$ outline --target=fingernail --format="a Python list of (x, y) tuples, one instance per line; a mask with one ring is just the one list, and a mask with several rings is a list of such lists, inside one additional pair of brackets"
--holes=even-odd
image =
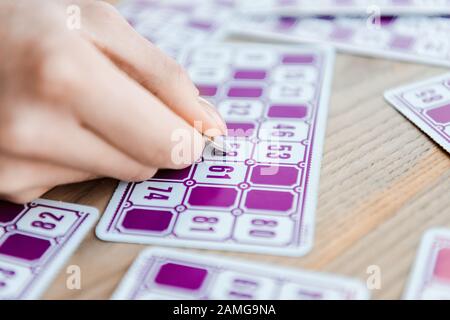
[(215, 123), (217, 128), (220, 130), (222, 135), (227, 135), (227, 128), (226, 124), (224, 120), (218, 111), (210, 102), (205, 99), (201, 97), (198, 97), (198, 102), (202, 105), (209, 116), (210, 120), (211, 118), (214, 124)]
[(215, 149), (224, 153), (230, 152), (233, 148), (231, 144), (230, 144), (225, 140), (224, 136), (216, 136), (212, 138), (208, 138), (208, 141), (214, 148)]

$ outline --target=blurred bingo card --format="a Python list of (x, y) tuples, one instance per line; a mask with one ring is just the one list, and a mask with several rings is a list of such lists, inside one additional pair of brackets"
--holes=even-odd
[(189, 45), (201, 44), (206, 41), (219, 37), (223, 23), (231, 18), (231, 14), (234, 6), (232, 0), (132, 0), (120, 2), (118, 8), (121, 13), (138, 32), (171, 56), (177, 58), (180, 50)]
[(450, 0), (257, 0), (240, 0), (239, 7), (242, 12), (253, 14), (275, 14), (302, 15), (351, 15), (355, 14), (362, 15), (390, 15), (413, 14), (428, 15), (437, 14), (441, 15), (446, 14), (450, 14)]
[(329, 16), (310, 18), (287, 17), (281, 16), (255, 16), (251, 17), (238, 17), (228, 30), (230, 34), (246, 35), (271, 40), (282, 40), (295, 43), (302, 42), (324, 42), (332, 45), (341, 51), (368, 56), (416, 62), (435, 65), (450, 66), (450, 18), (440, 17), (384, 17), (371, 19), (363, 18), (336, 18)]
[(450, 300), (450, 229), (431, 229), (425, 233), (420, 246), (413, 269), (404, 294), (405, 299), (443, 300)]
[(369, 295), (365, 285), (357, 280), (328, 274), (269, 266), (259, 263), (253, 263), (210, 255), (192, 254), (173, 250), (153, 249), (147, 249), (140, 254), (127, 273), (112, 297), (114, 299), (168, 300), (173, 299), (228, 299), (239, 300), (250, 299), (255, 300), (270, 299), (335, 300), (368, 299)]
[(450, 154), (450, 74), (446, 74), (438, 77), (410, 85), (388, 91), (385, 93), (385, 97), (395, 108), (427, 134), (446, 150)]
[(208, 146), (199, 162), (186, 169), (177, 171), (161, 171), (151, 180), (140, 183), (120, 183), (97, 229), (97, 235), (103, 240), (254, 252), (268, 254), (297, 256), (305, 254), (312, 246), (314, 223), (320, 166), (325, 129), (334, 52), (328, 48), (312, 47), (216, 44), (197, 48), (187, 52), (182, 60), (202, 95), (214, 103), (226, 120), (229, 131), (228, 139), (233, 148), (227, 155)]
[(39, 297), (57, 274), (59, 270), (78, 246), (98, 217), (98, 213), (95, 208), (47, 200), (37, 200), (26, 205), (18, 205), (7, 202), (0, 201), (0, 299), (35, 299)]

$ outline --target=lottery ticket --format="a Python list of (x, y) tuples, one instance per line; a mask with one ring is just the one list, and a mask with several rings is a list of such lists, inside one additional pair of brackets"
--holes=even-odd
[(446, 74), (441, 76), (391, 90), (385, 92), (385, 98), (401, 113), (427, 134), (447, 151), (450, 153), (450, 74)]
[(218, 38), (222, 33), (222, 27), (226, 21), (230, 20), (234, 7), (234, 0), (131, 0), (121, 2), (118, 7), (119, 11), (138, 32), (172, 57), (177, 58), (181, 50), (185, 47), (203, 43)]
[(450, 229), (431, 229), (425, 233), (420, 246), (413, 269), (404, 294), (405, 299), (443, 300), (450, 300)]
[(185, 52), (182, 61), (202, 95), (216, 105), (226, 121), (229, 131), (226, 141), (234, 148), (225, 154), (209, 146), (205, 148), (202, 158), (190, 167), (180, 171), (163, 170), (150, 180), (139, 183), (120, 183), (97, 228), (97, 235), (101, 240), (242, 251), (281, 255), (303, 255), (312, 247), (318, 184), (334, 55), (333, 50), (327, 47), (216, 44), (194, 48)]
[(229, 35), (240, 35), (251, 36), (268, 40), (282, 40), (297, 43), (301, 42), (327, 43), (332, 45), (341, 51), (361, 55), (444, 66), (450, 66), (450, 18), (446, 17), (377, 17), (370, 19), (363, 17), (334, 17), (330, 16), (306, 18), (287, 16), (275, 16), (238, 16), (228, 29)]
[(140, 254), (123, 279), (113, 295), (113, 299), (159, 300), (174, 299), (207, 299), (260, 300), (264, 299), (271, 300), (293, 299), (304, 300), (340, 300), (369, 299), (369, 293), (365, 285), (357, 280), (339, 276), (309, 271), (283, 268), (208, 255), (192, 254), (175, 250), (147, 249)]
[(390, 15), (414, 14), (427, 15), (439, 15), (450, 14), (450, 0), (257, 0), (241, 0), (239, 3), (239, 11), (250, 14), (269, 14), (312, 15), (363, 15), (367, 14)]
[(95, 208), (47, 200), (36, 200), (26, 205), (18, 205), (6, 202), (0, 200), (0, 299), (35, 299), (39, 297), (65, 262), (75, 250), (97, 219), (98, 214)]

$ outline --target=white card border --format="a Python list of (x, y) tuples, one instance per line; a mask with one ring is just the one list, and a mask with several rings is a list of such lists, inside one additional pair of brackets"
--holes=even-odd
[[(238, 27), (234, 26), (230, 27), (225, 27), (224, 33), (229, 37), (233, 36), (255, 38), (256, 40), (273, 41), (279, 41), (294, 44), (316, 44), (329, 45), (335, 48), (339, 52), (358, 55), (371, 58), (379, 58), (404, 62), (414, 63), (418, 63), (435, 66), (450, 67), (450, 60), (436, 59), (429, 57), (425, 57), (418, 55), (404, 53), (379, 49), (368, 49), (363, 46), (357, 47), (356, 45), (352, 45), (307, 38), (303, 38), (300, 36), (277, 33), (269, 30), (259, 30), (254, 28), (242, 30), (238, 23)], [(236, 21), (243, 17), (237, 17)], [(232, 26), (235, 23), (231, 23)]]
[(318, 281), (323, 282), (330, 281), (337, 285), (342, 285), (342, 287), (354, 287), (355, 295), (354, 300), (365, 300), (370, 299), (370, 292), (361, 280), (345, 276), (328, 273), (309, 270), (286, 267), (281, 267), (271, 264), (220, 256), (216, 254), (208, 254), (183, 251), (176, 249), (170, 249), (164, 248), (152, 247), (142, 250), (132, 263), (111, 297), (112, 300), (120, 300), (131, 299), (128, 295), (130, 290), (134, 288), (136, 273), (140, 271), (145, 262), (150, 256), (157, 255), (179, 259), (192, 260), (199, 263), (207, 263), (214, 259), (216, 265), (236, 266), (241, 268), (256, 269), (261, 273), (265, 271), (272, 273), (283, 273), (284, 276), (295, 278), (307, 278), (311, 281)]
[[(334, 67), (335, 53), (334, 49), (329, 46), (293, 45), (284, 45), (260, 44), (252, 44), (259, 47), (278, 48), (284, 48), (295, 51), (295, 49), (306, 50), (310, 49), (315, 50), (321, 50), (323, 53), (323, 77), (322, 90), (319, 101), (316, 127), (323, 128), (321, 133), (318, 129), (314, 147), (310, 162), (316, 164), (310, 168), (309, 189), (310, 190), (306, 197), (305, 204), (303, 226), (308, 226), (308, 233), (304, 239), (303, 244), (296, 248), (264, 247), (264, 245), (226, 244), (195, 240), (187, 240), (172, 242), (163, 238), (153, 238), (136, 235), (120, 235), (107, 232), (108, 226), (122, 197), (128, 183), (121, 182), (117, 188), (96, 228), (96, 234), (99, 239), (107, 241), (120, 242), (179, 247), (233, 251), (263, 254), (268, 254), (284, 256), (302, 256), (311, 251), (314, 242), (315, 226), (315, 218), (317, 211), (317, 203), (319, 188), (320, 173), (322, 162), (323, 148), (326, 131), (326, 126)], [(246, 44), (233, 43), (224, 43), (214, 42), (213, 45), (237, 46), (239, 47), (246, 46)], [(184, 52), (188, 52), (191, 48), (187, 48)]]
[(419, 299), (422, 292), (421, 289), (423, 285), (424, 277), (424, 273), (426, 266), (431, 262), (427, 260), (432, 245), (437, 237), (444, 237), (450, 239), (450, 229), (438, 227), (429, 229), (425, 232), (421, 239), (418, 251), (408, 279), (403, 294), (403, 300), (415, 300)]
[[(261, 8), (250, 8), (245, 6), (245, 1), (241, 4), (237, 3), (237, 9), (240, 13), (259, 16), (271, 14), (280, 15), (302, 16), (321, 15), (331, 15), (335, 16), (346, 15), (364, 15), (373, 14), (373, 12), (368, 12), (367, 9), (371, 4), (364, 5), (351, 5), (343, 6), (335, 5), (313, 6), (313, 5), (301, 7), (301, 3), (296, 5), (282, 6), (273, 5)], [(412, 6), (388, 5), (381, 5), (373, 4), (372, 5), (377, 6), (382, 14), (386, 16), (417, 15), (445, 15), (450, 14), (450, 8), (444, 5), (440, 6), (433, 5), (431, 6), (422, 6), (416, 5)], [(255, 0), (246, 0), (250, 2)]]
[(397, 97), (399, 93), (407, 91), (416, 89), (418, 87), (426, 85), (431, 83), (436, 82), (442, 81), (446, 79), (450, 79), (450, 73), (446, 73), (446, 74), (420, 81), (416, 82), (406, 85), (390, 89), (384, 92), (384, 97), (387, 102), (423, 132), (429, 136), (432, 140), (449, 153), (450, 153), (450, 143), (444, 139), (441, 135), (437, 134), (432, 128), (406, 106), (404, 105), (403, 101), (400, 101)]
[(28, 291), (21, 296), (21, 299), (26, 300), (34, 300), (39, 298), (51, 284), (53, 280), (57, 277), (60, 271), (67, 261), (70, 258), (94, 225), (97, 220), (99, 215), (98, 210), (94, 207), (59, 201), (43, 199), (37, 199), (30, 202), (32, 203), (46, 205), (80, 211), (88, 213), (84, 221), (70, 239), (65, 243), (64, 248), (60, 249), (56, 254), (56, 256), (50, 264), (37, 275)]

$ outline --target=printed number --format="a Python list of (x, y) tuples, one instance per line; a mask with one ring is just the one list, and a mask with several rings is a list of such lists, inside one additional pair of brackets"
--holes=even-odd
[(238, 151), (237, 150), (240, 146), (240, 144), (236, 143), (230, 143), (230, 145), (234, 150), (229, 152), (225, 152), (215, 149), (214, 148), (213, 154), (216, 156), (222, 156), (235, 157), (238, 155)]
[(249, 115), (250, 111), (250, 105), (231, 105), (231, 108), (228, 113), (230, 115), (235, 115), (244, 116)]
[(422, 100), (423, 103), (430, 103), (432, 102), (441, 100), (443, 97), (440, 95), (436, 93), (434, 89), (428, 89), (430, 90), (425, 90), (420, 92), (416, 94), (418, 98)]
[(61, 221), (64, 217), (64, 215), (58, 216), (49, 212), (43, 212), (39, 214), (39, 217), (43, 219), (49, 218), (54, 220), (57, 221)]
[[(0, 268), (0, 275), (7, 279), (14, 277), (16, 274), (16, 272), (12, 270)], [(7, 284), (6, 280), (0, 280), (0, 288), (3, 288), (7, 286)]]
[(234, 168), (230, 166), (211, 166), (210, 168), (209, 166), (209, 171), (219, 173), (225, 173), (222, 175), (207, 175), (207, 178), (222, 179), (229, 179), (231, 178), (229, 174), (226, 173), (235, 171), (234, 170)]
[(51, 230), (55, 228), (56, 226), (56, 224), (47, 222), (45, 222), (37, 220), (38, 221), (33, 221), (31, 225), (34, 227), (43, 229), (47, 230)]
[[(166, 195), (163, 193), (171, 193), (173, 189), (173, 187), (168, 187), (167, 189), (161, 188), (152, 187), (148, 187), (147, 190), (152, 191), (158, 191), (156, 192), (150, 192), (149, 194), (144, 197), (145, 199), (152, 200), (168, 200), (170, 195)], [(156, 193), (159, 192), (161, 193)]]
[(284, 125), (280, 124), (278, 125), (273, 127), (273, 129), (279, 130), (277, 131), (272, 132), (272, 136), (281, 137), (293, 137), (295, 132), (289, 131), (286, 130), (294, 130), (295, 128), (294, 126)]
[(251, 280), (239, 279), (234, 279), (233, 283), (234, 287), (237, 287), (235, 289), (229, 292), (229, 297), (230, 296), (243, 299), (251, 299), (254, 297), (253, 296), (252, 292), (256, 291), (260, 285), (256, 282)]
[[(219, 221), (220, 220), (216, 217), (196, 216), (192, 219), (195, 223), (199, 224), (214, 225), (218, 223)], [(191, 227), (190, 230), (193, 231), (209, 232), (213, 232), (215, 231), (213, 226), (206, 226), (202, 227)]]
[(274, 220), (260, 219), (253, 219), (251, 222), (252, 225), (256, 227), (260, 227), (257, 229), (255, 228), (249, 231), (250, 236), (266, 238), (271, 238), (276, 236), (275, 232), (271, 230), (261, 229), (264, 228), (274, 228), (278, 226), (278, 222)]
[(270, 145), (269, 147), (268, 145), (268, 150), (273, 151), (281, 151), (279, 152), (271, 152), (267, 153), (267, 157), (270, 158), (288, 159), (292, 156), (288, 153), (279, 153), (282, 151), (292, 151), (292, 146), (286, 145)]
[[(35, 220), (30, 224), (34, 227), (43, 229), (47, 230), (51, 230), (55, 228), (56, 224), (55, 223), (47, 222), (39, 220)], [(59, 222), (64, 218), (64, 215), (58, 216), (52, 213), (48, 212), (43, 212), (39, 214), (39, 218), (44, 219), (48, 219)]]

